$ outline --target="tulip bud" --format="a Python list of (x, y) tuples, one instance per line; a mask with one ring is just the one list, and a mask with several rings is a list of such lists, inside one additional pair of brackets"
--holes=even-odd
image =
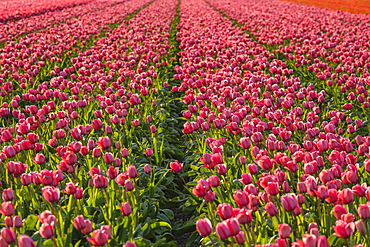
[(236, 235), (235, 234), (234, 238), (237, 244), (242, 245), (245, 243), (246, 239), (245, 235), (243, 231), (241, 231)]
[(90, 234), (88, 233), (92, 232), (92, 225), (91, 221), (87, 219), (86, 221), (85, 219), (85, 229), (84, 227), (81, 231), (81, 233), (86, 234)]
[(102, 246), (106, 244), (107, 244), (108, 240), (108, 234), (104, 231), (100, 229), (98, 229), (93, 231), (92, 237), (87, 237), (86, 239), (92, 244), (96, 246)]

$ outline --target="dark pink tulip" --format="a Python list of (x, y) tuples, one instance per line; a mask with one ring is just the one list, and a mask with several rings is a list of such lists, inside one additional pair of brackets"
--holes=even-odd
[(171, 171), (176, 172), (176, 173), (181, 171), (183, 166), (183, 164), (176, 160), (177, 161), (173, 162), (170, 163)]
[(305, 234), (304, 236), (303, 234), (302, 240), (303, 242), (305, 247), (307, 246), (308, 247), (316, 247), (317, 241), (317, 237), (313, 234)]
[(77, 187), (76, 190), (75, 194), (74, 192), (74, 197), (77, 199), (82, 199), (84, 196), (83, 192), (83, 188)]
[(287, 224), (283, 223), (285, 224), (280, 224), (278, 225), (278, 229), (279, 237), (284, 239), (289, 237), (289, 236), (291, 232), (291, 227)]
[(13, 222), (13, 227), (16, 228), (21, 228), (23, 224), (22, 220), (20, 216), (16, 215), (15, 217), (14, 215)]
[(150, 165), (149, 164), (145, 164), (147, 165), (144, 165), (144, 173), (146, 173), (147, 174), (152, 172), (152, 169)]
[(209, 219), (208, 218), (204, 218), (197, 221), (196, 225), (196, 229), (199, 234), (203, 237), (205, 237), (209, 235), (213, 231), (211, 223)]
[(101, 147), (104, 150), (109, 149), (107, 148), (111, 147), (112, 143), (109, 137), (99, 137), (98, 142), (97, 140), (97, 145)]
[(42, 192), (44, 199), (50, 203), (54, 202), (59, 201), (60, 196), (60, 192), (58, 188), (49, 186), (45, 186), (47, 187), (42, 188)]
[(346, 188), (341, 191), (340, 190), (338, 196), (339, 200), (340, 200), (345, 204), (347, 204), (353, 201), (354, 199), (353, 193), (351, 189), (347, 188)]
[(356, 228), (359, 233), (364, 235), (365, 234), (367, 233), (367, 227), (364, 221), (363, 220), (359, 220), (355, 222), (355, 224)]
[(91, 221), (87, 219), (86, 221), (85, 219), (85, 229), (84, 227), (81, 231), (81, 233), (86, 234), (90, 234), (88, 233), (92, 232), (92, 225)]
[(110, 164), (114, 162), (114, 157), (112, 153), (108, 152), (106, 152), (103, 157), (104, 161), (106, 164)]
[(268, 202), (265, 206), (265, 209), (266, 211), (271, 217), (276, 215), (278, 213), (278, 209), (276, 207), (272, 202)]
[(2, 194), (2, 197), (3, 201), (12, 201), (14, 198), (14, 191), (10, 188), (6, 189), (5, 188)]
[(126, 202), (122, 203), (121, 207), (121, 211), (124, 216), (128, 216), (129, 215), (132, 213), (132, 210), (129, 202)]
[(289, 193), (282, 196), (281, 196), (280, 200), (283, 207), (285, 211), (289, 212), (293, 210), (297, 207), (298, 203), (296, 195), (292, 193)]
[(238, 205), (240, 207), (242, 207), (248, 204), (249, 202), (248, 194), (243, 191), (238, 190), (234, 192), (233, 197), (235, 201)]
[(227, 203), (222, 203), (224, 204), (219, 204), (217, 210), (218, 215), (222, 218), (221, 219), (225, 220), (231, 218), (233, 214), (233, 211), (231, 205)]
[(145, 152), (146, 156), (151, 157), (149, 156), (153, 156), (154, 152), (152, 149), (148, 148), (145, 150)]
[(230, 232), (231, 236), (234, 236), (238, 234), (240, 230), (240, 225), (237, 219), (235, 218), (232, 218), (228, 219), (224, 221), (226, 224)]
[(54, 236), (55, 232), (54, 234), (54, 227), (51, 225), (47, 223), (43, 223), (40, 228), (39, 231), (41, 236), (46, 239), (49, 239)]
[(15, 210), (14, 208), (14, 204), (10, 201), (6, 201), (1, 204), (1, 208), (0, 211), (3, 215), (7, 216), (11, 216), (13, 215)]
[(128, 241), (121, 247), (136, 247), (136, 244), (132, 242)]
[(21, 247), (36, 247), (36, 245), (33, 241), (31, 237), (27, 235), (23, 235), (22, 233), (18, 239), (18, 246)]
[(247, 149), (251, 148), (250, 147), (250, 139), (246, 137), (244, 137), (240, 139), (240, 143), (239, 144), (242, 148)]
[(95, 174), (92, 179), (93, 183), (93, 185), (97, 188), (106, 188), (108, 186), (108, 182), (109, 182), (107, 177), (101, 175)]
[(366, 204), (362, 204), (358, 206), (358, 215), (359, 215), (361, 219), (366, 219), (370, 218), (370, 205)]
[(231, 236), (231, 234), (227, 224), (224, 220), (223, 222), (219, 222), (216, 226), (216, 233), (219, 238), (223, 241), (227, 239), (227, 238)]
[(242, 245), (245, 243), (246, 239), (245, 235), (243, 231), (241, 231), (236, 235), (234, 236), (234, 240), (235, 240), (237, 244)]
[(207, 180), (210, 186), (213, 187), (218, 187), (220, 185), (220, 181), (217, 175), (212, 175), (207, 179), (209, 180)]
[(92, 237), (87, 237), (86, 239), (92, 244), (96, 246), (102, 246), (106, 244), (107, 244), (108, 240), (108, 234), (104, 231), (100, 229), (98, 229), (93, 231)]
[(261, 157), (257, 160), (257, 164), (264, 170), (270, 170), (272, 168), (273, 164), (272, 160), (267, 156), (263, 156)]
[(16, 234), (12, 228), (6, 228), (6, 227), (1, 230), (1, 236), (4, 241), (8, 244), (11, 244), (15, 242), (16, 240)]

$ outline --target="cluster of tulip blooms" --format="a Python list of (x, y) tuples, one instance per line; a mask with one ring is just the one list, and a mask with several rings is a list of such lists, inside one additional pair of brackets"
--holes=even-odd
[[(197, 222), (197, 229), (204, 243), (275, 246), (370, 246), (369, 237), (370, 189), (367, 185), (370, 169), (370, 136), (368, 136), (369, 78), (370, 55), (366, 38), (369, 33), (368, 17), (364, 16), (313, 8), (275, 0), (251, 1), (210, 0), (204, 3), (189, 1), (181, 5), (182, 18), (179, 25), (180, 57), (181, 65), (175, 68), (176, 72), (175, 78), (181, 81), (181, 86), (173, 87), (172, 91), (184, 91), (183, 102), (189, 106), (182, 116), (188, 121), (184, 124), (183, 133), (188, 135), (189, 140), (197, 143), (198, 166), (192, 166), (198, 173), (192, 193), (205, 202), (198, 209), (204, 213)], [(288, 10), (276, 12), (276, 8)]]
[[(188, 244), (212, 246), (319, 246), (370, 246), (370, 187), (366, 184), (370, 176), (369, 94), (370, 84), (369, 17), (275, 0), (209, 0), (205, 1), (149, 0), (90, 0), (45, 2), (33, 1), (26, 7), (16, 0), (0, 10), (0, 48), (0, 159), (1, 227), (0, 246), (167, 246), (177, 246), (174, 236), (195, 227), (196, 231), (189, 238)], [(171, 208), (176, 206), (193, 213), (188, 222), (176, 222)], [(180, 106), (182, 117), (176, 118)]]
[[(24, 36), (17, 41), (8, 42), (2, 50), (1, 61), (1, 124), (6, 127), (0, 128), (1, 191), (3, 200), (0, 210), (2, 218), (0, 246), (104, 246), (149, 246), (172, 241), (174, 236), (166, 234), (172, 228), (167, 221), (170, 213), (158, 207), (162, 173), (171, 174), (170, 169), (164, 167), (161, 146), (165, 145), (160, 135), (164, 130), (159, 128), (162, 115), (159, 111), (165, 101), (163, 77), (158, 76), (169, 58), (169, 38), (177, 2), (160, 0), (154, 2), (133, 0), (124, 2), (112, 1), (96, 2), (97, 7), (87, 3), (88, 9), (75, 18), (74, 11), (64, 17), (72, 19)], [(179, 162), (168, 162), (180, 166)]]

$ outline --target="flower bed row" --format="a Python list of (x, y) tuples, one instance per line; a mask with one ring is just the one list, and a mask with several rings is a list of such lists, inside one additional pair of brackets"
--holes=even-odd
[(36, 15), (39, 15), (47, 12), (59, 10), (87, 3), (92, 0), (86, 0), (70, 1), (66, 0), (54, 1), (47, 0), (37, 1), (33, 1), (31, 0), (26, 3), (23, 1), (3, 1), (0, 10), (0, 22), (4, 22), (13, 21), (25, 18)]
[(0, 28), (2, 31), (0, 34), (0, 43), (3, 43), (2, 48), (8, 42), (17, 40), (19, 37), (24, 36), (32, 32), (46, 28), (52, 28), (52, 26), (57, 25), (70, 19), (78, 18), (88, 13), (94, 12), (105, 8), (123, 1), (93, 1), (85, 3), (55, 11), (47, 11), (46, 13), (26, 18), (23, 18), (17, 21), (10, 22), (4, 23), (0, 23)]

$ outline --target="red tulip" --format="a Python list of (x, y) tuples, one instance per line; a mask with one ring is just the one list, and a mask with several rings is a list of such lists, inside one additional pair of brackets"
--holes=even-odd
[(337, 220), (339, 221), (336, 221), (336, 226), (333, 226), (335, 233), (335, 235), (341, 238), (343, 238), (345, 239), (350, 237), (354, 231), (355, 229), (355, 225), (353, 222), (349, 223), (347, 223), (341, 220)]

